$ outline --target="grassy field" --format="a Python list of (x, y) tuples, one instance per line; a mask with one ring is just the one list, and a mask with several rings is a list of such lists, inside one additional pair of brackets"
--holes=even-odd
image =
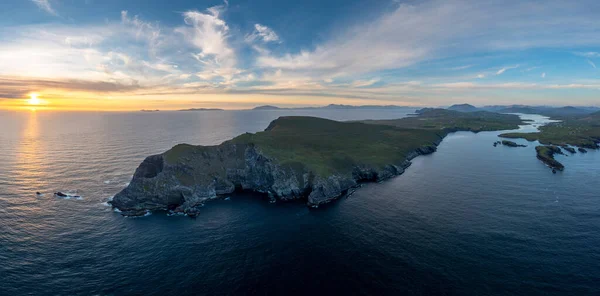
[(557, 145), (562, 146), (569, 145), (586, 148), (597, 149), (596, 143), (600, 141), (600, 113), (593, 113), (595, 114), (572, 118), (566, 118), (561, 122), (553, 123), (540, 127), (540, 132), (532, 133), (509, 133), (499, 135), (505, 138), (522, 138), (531, 141), (537, 140), (541, 143), (547, 145)]

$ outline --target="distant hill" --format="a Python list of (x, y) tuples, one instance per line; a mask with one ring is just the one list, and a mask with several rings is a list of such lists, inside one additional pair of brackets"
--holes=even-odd
[(307, 110), (330, 109), (337, 109), (335, 110), (344, 109), (384, 109), (407, 108), (411, 108), (409, 107), (393, 105), (361, 105), (357, 106), (353, 105), (335, 104), (330, 104), (325, 106), (311, 107), (284, 108), (270, 105), (257, 106), (251, 110)]
[(278, 110), (283, 108), (281, 108), (276, 106), (268, 105), (264, 105), (262, 106), (258, 106), (252, 109), (253, 110)]
[(224, 111), (223, 109), (213, 108), (191, 108), (189, 109), (182, 109), (177, 111)]
[(468, 104), (456, 104), (446, 108), (449, 110), (463, 112), (473, 112), (480, 111), (478, 108), (472, 105)]
[(352, 105), (334, 104), (330, 104), (325, 106), (311, 107), (300, 107), (284, 108), (270, 105), (258, 106), (251, 110), (308, 110), (329, 109), (382, 109), (405, 108), (411, 108), (409, 107), (393, 105), (360, 105), (358, 106)]
[(591, 107), (576, 107), (570, 106), (560, 107), (538, 106), (534, 106), (514, 105), (512, 106), (507, 106), (506, 108), (502, 108), (494, 110), (495, 112), (504, 113), (515, 113), (534, 114), (538, 114), (551, 117), (564, 117), (583, 116), (592, 113), (598, 109)]

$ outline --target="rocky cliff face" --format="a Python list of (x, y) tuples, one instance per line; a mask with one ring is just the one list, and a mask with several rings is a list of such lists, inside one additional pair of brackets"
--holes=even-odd
[(410, 164), (410, 160), (419, 155), (429, 154), (435, 151), (439, 141), (431, 145), (423, 146), (410, 153), (402, 163), (386, 165), (382, 168), (363, 166), (356, 166), (349, 174), (333, 174), (329, 176), (317, 176), (305, 169), (295, 169), (280, 165), (277, 160), (262, 153), (259, 147), (252, 144), (236, 144), (229, 142), (216, 146), (201, 146), (179, 145), (162, 154), (148, 157), (138, 167), (129, 186), (116, 195), (111, 204), (126, 215), (142, 215), (151, 210), (169, 210), (193, 216), (198, 215), (198, 207), (208, 200), (243, 190), (267, 194), (272, 199), (286, 200), (305, 199), (309, 206), (317, 206), (331, 201), (345, 194), (348, 190), (357, 186), (360, 182), (381, 181), (403, 173)]

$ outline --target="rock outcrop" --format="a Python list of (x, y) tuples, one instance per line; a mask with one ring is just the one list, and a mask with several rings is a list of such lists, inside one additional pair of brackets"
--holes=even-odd
[(560, 148), (552, 145), (546, 146), (537, 146), (536, 148), (537, 158), (543, 162), (555, 172), (556, 170), (560, 171), (564, 171), (564, 165), (561, 163), (555, 160), (554, 155), (557, 154), (564, 154)]

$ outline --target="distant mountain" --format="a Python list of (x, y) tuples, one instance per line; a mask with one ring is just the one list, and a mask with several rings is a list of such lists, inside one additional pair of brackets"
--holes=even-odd
[(142, 112), (158, 112), (161, 111), (157, 109), (153, 110), (142, 109), (142, 110), (139, 111)]
[(352, 105), (334, 104), (330, 104), (325, 106), (311, 107), (284, 108), (270, 105), (258, 106), (251, 110), (306, 110), (329, 109), (338, 109), (336, 110), (343, 109), (385, 109), (408, 108), (412, 108), (410, 107), (401, 106), (393, 105), (360, 105), (358, 106)]
[(177, 111), (224, 111), (223, 109), (213, 108), (191, 108), (189, 109), (182, 109)]
[(581, 108), (574, 107), (570, 106), (565, 106), (567, 107), (554, 108), (546, 111), (546, 114), (568, 115), (583, 115), (592, 113), (591, 111)]
[(449, 110), (463, 112), (473, 112), (480, 111), (478, 108), (472, 105), (468, 104), (456, 104), (446, 108)]
[[(514, 106), (506, 106), (505, 108), (495, 109), (494, 112), (505, 113), (515, 113), (534, 114), (538, 114), (546, 116), (555, 117), (565, 117), (582, 116), (593, 113), (599, 109), (592, 107), (576, 107), (570, 106), (560, 107), (538, 106), (512, 105)], [(489, 110), (486, 106), (486, 110)]]
[(495, 112), (504, 113), (515, 113), (534, 114), (539, 114), (540, 110), (539, 108), (535, 108), (530, 106), (516, 105), (512, 106), (510, 106), (503, 108), (502, 108), (495, 110)]
[(360, 105), (358, 106), (352, 105), (332, 104), (322, 107), (318, 107), (316, 108), (333, 109), (386, 109), (405, 108), (409, 108), (411, 107), (392, 105)]
[(278, 110), (283, 108), (281, 108), (276, 106), (268, 105), (264, 105), (262, 106), (258, 106), (252, 109), (253, 110)]

